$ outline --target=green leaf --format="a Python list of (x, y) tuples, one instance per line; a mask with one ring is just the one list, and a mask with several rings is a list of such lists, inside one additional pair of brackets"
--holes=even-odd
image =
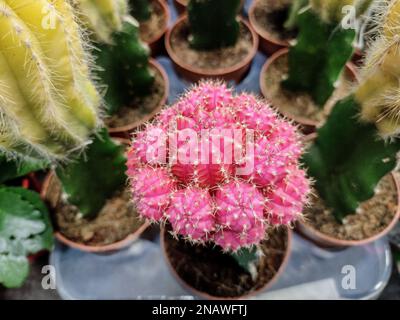
[(99, 134), (81, 157), (72, 162), (65, 167), (57, 169), (57, 174), (68, 197), (68, 202), (78, 207), (83, 215), (88, 217), (96, 215), (103, 206), (108, 198), (125, 184), (126, 180), (126, 159), (124, 153), (124, 146), (116, 143), (110, 138), (105, 128)]
[(53, 245), (52, 229), (47, 209), (41, 200), (39, 195), (35, 192), (21, 188), (14, 188), (2, 187), (0, 190), (0, 283), (7, 287), (18, 287), (22, 285), (28, 274), (29, 266), (27, 255), (36, 253), (45, 249), (51, 249)]
[(26, 279), (29, 273), (29, 263), (28, 259), (24, 256), (6, 255), (0, 255), (0, 283), (4, 285), (7, 288), (17, 288), (22, 286)]
[(400, 141), (397, 139), (391, 142), (385, 141), (378, 137), (376, 127), (372, 124), (361, 123), (358, 118), (359, 108), (352, 95), (344, 100), (338, 102), (332, 111), (325, 125), (318, 130), (318, 137), (308, 150), (303, 159), (308, 169), (309, 174), (316, 179), (316, 188), (328, 207), (332, 208), (336, 218), (340, 221), (347, 215), (355, 212), (361, 202), (368, 200), (374, 195), (375, 188), (381, 179), (396, 167), (396, 155), (400, 148)]
[(231, 255), (237, 262), (242, 268), (254, 277), (256, 277), (257, 271), (256, 265), (259, 260), (260, 254), (260, 250), (258, 247), (254, 246), (250, 248), (243, 248), (233, 253), (231, 253)]
[(356, 34), (353, 29), (343, 29), (340, 25), (324, 23), (312, 10), (307, 10), (297, 15), (297, 23), (299, 28), (299, 32), (296, 45), (289, 50), (289, 73), (288, 78), (282, 83), (285, 88), (289, 90), (306, 92), (310, 94), (316, 104), (322, 107), (331, 96), (335, 88), (335, 84), (344, 68), (346, 63), (351, 57), (353, 53), (353, 44)]
[(0, 154), (0, 184), (1, 184), (9, 180), (15, 179), (23, 176), (31, 172), (42, 170), (48, 167), (49, 163), (43, 160), (38, 160), (33, 158), (25, 157), (22, 159), (15, 160), (7, 159), (4, 154)]

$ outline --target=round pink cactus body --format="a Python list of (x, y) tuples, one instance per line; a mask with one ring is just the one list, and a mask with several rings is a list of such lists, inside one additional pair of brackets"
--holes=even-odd
[(277, 183), (275, 188), (267, 191), (267, 195), (268, 201), (266, 207), (266, 216), (270, 224), (277, 225), (288, 225), (292, 223), (302, 216), (302, 213), (304, 205), (307, 201), (307, 196), (310, 191), (309, 181), (305, 178), (305, 172), (295, 167), (291, 167), (287, 169), (287, 175), (282, 180)]
[(175, 182), (170, 177), (168, 171), (164, 168), (159, 168), (143, 167), (136, 170), (134, 175), (131, 180), (131, 187), (133, 195), (133, 199), (136, 203), (137, 208), (141, 215), (151, 220), (159, 221), (163, 220), (164, 212), (170, 204), (170, 197), (175, 188)]
[(210, 234), (214, 231), (215, 223), (215, 219), (213, 214), (214, 210), (210, 194), (205, 189), (193, 188), (186, 188), (188, 189), (178, 190), (172, 197), (173, 201), (166, 212), (166, 216), (171, 224), (174, 232), (180, 234), (193, 240), (207, 240)]
[[(301, 141), (295, 126), (279, 117), (267, 103), (249, 94), (236, 95), (222, 83), (207, 81), (194, 87), (172, 106), (163, 110), (155, 119), (153, 123), (137, 135), (128, 154), (128, 174), (131, 180), (133, 199), (137, 204), (138, 212), (144, 217), (154, 220), (168, 220), (175, 233), (189, 239), (204, 242), (214, 242), (226, 250), (237, 250), (243, 247), (260, 243), (265, 237), (266, 229), (271, 225), (288, 225), (300, 217), (310, 189), (305, 173), (299, 166), (299, 161), (302, 151)], [(161, 162), (162, 156), (161, 144), (166, 148), (165, 163)], [(167, 135), (167, 143), (160, 143), (156, 137)], [(153, 154), (156, 159), (149, 159), (148, 154)]]

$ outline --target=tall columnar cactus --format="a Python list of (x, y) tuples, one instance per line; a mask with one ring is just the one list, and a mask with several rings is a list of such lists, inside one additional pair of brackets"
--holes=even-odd
[(123, 29), (119, 32), (113, 34), (113, 44), (99, 44), (99, 52), (96, 52), (97, 57), (96, 61), (101, 70), (98, 73), (101, 83), (107, 86), (107, 91), (105, 97), (108, 113), (113, 114), (122, 106), (129, 105), (133, 97), (148, 95), (155, 80), (153, 71), (149, 67), (149, 59), (150, 51), (149, 47), (140, 40), (139, 33), (139, 26), (136, 20), (128, 16), (124, 17)]
[(88, 28), (92, 31), (99, 41), (107, 43), (112, 43), (112, 33), (121, 31), (123, 27), (123, 18), (128, 12), (128, 0), (73, 0), (73, 1), (81, 14), (81, 19), (87, 24)]
[(26, 0), (1, 0), (0, 6), (0, 150), (11, 156), (20, 153), (26, 153), (51, 159), (63, 159), (66, 154), (87, 144), (90, 133), (99, 125), (98, 110), (100, 98), (92, 81), (88, 64), (90, 60), (86, 51), (80, 30), (69, 2), (62, 0), (53, 1), (43, 0), (32, 1)]
[[(371, 2), (371, 0), (310, 0), (310, 6), (303, 7), (299, 6), (299, 2), (303, 4), (304, 0), (296, 0), (293, 4), (297, 11), (296, 23), (299, 29), (299, 33), (295, 45), (290, 49), (289, 56), (289, 74), (287, 79), (283, 81), (284, 88), (294, 91), (301, 91), (309, 93), (315, 102), (319, 106), (323, 107), (334, 91), (336, 83), (346, 63), (351, 57), (353, 53), (353, 44), (356, 34), (356, 26), (351, 23), (347, 23), (341, 24), (346, 14), (350, 14), (347, 22), (351, 22), (351, 14), (354, 13), (354, 18), (363, 13)], [(347, 6), (353, 6), (354, 12), (343, 10)], [(294, 21), (290, 21), (288, 25), (292, 26)], [(293, 14), (290, 19), (293, 20)]]
[[(304, 171), (300, 169), (298, 160), (303, 149), (296, 128), (281, 118), (264, 102), (248, 94), (235, 95), (225, 85), (211, 82), (204, 82), (193, 88), (174, 105), (162, 111), (151, 125), (137, 134), (128, 155), (128, 175), (130, 179), (133, 197), (139, 212), (143, 217), (158, 222), (169, 221), (175, 233), (195, 242), (214, 242), (227, 251), (258, 244), (264, 239), (268, 226), (289, 225), (302, 216), (303, 207), (307, 200), (309, 184)], [(238, 149), (238, 157), (233, 156)]]
[(304, 160), (308, 167), (310, 175), (316, 178), (316, 187), (328, 206), (334, 208), (334, 213), (339, 220), (348, 214), (355, 213), (360, 203), (371, 198), (374, 194), (377, 183), (396, 166), (396, 155), (400, 149), (400, 142), (398, 135), (400, 131), (399, 112), (399, 80), (400, 74), (398, 66), (400, 62), (399, 39), (396, 33), (400, 26), (400, 0), (396, 0), (389, 3), (384, 3), (384, 11), (382, 15), (381, 33), (370, 50), (363, 72), (360, 85), (356, 88), (354, 93), (337, 104), (334, 108), (326, 123), (318, 132), (318, 138), (305, 156)]
[(190, 43), (193, 48), (199, 50), (211, 50), (234, 45), (239, 37), (239, 32), (240, 28), (237, 16), (238, 14), (240, 4), (240, 0), (190, 0), (188, 4), (188, 13), (190, 28)]
[(139, 22), (146, 21), (151, 17), (151, 13), (150, 0), (130, 0), (129, 2), (132, 16), (136, 18)]

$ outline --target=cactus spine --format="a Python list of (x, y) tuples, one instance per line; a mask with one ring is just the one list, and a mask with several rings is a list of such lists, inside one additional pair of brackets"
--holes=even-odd
[(240, 4), (240, 0), (190, 0), (188, 4), (188, 14), (191, 34), (190, 39), (191, 46), (195, 49), (200, 50), (211, 50), (234, 45), (239, 37), (239, 23), (237, 17)]
[(310, 175), (316, 178), (316, 187), (328, 206), (334, 209), (334, 214), (340, 221), (348, 214), (355, 213), (360, 203), (373, 197), (377, 185), (382, 178), (396, 167), (397, 159), (397, 154), (400, 149), (400, 142), (398, 135), (400, 131), (399, 112), (399, 71), (398, 67), (400, 60), (398, 44), (399, 40), (395, 32), (400, 25), (400, 0), (384, 3), (383, 18), (380, 24), (381, 34), (370, 49), (363, 71), (361, 82), (355, 89), (354, 94), (338, 102), (332, 111), (325, 125), (318, 130), (318, 137), (304, 158), (309, 170)]
[[(8, 142), (10, 153), (23, 150), (37, 153), (48, 158), (63, 158), (65, 154), (86, 144), (90, 133), (99, 125), (98, 109), (101, 100), (91, 79), (88, 65), (89, 59), (84, 48), (80, 30), (75, 20), (72, 9), (68, 2), (60, 0), (51, 2), (47, 0), (30, 1), (26, 0), (12, 1), (1, 0), (0, 8), (0, 105), (2, 132), (8, 132), (3, 140)], [(51, 22), (46, 26), (46, 18)], [(43, 14), (44, 9), (47, 15)]]
[(289, 72), (288, 79), (283, 81), (283, 86), (287, 89), (293, 91), (301, 91), (309, 93), (317, 105), (322, 108), (330, 97), (335, 89), (336, 83), (346, 63), (352, 55), (353, 51), (353, 44), (356, 35), (355, 26), (350, 26), (346, 30), (342, 25), (342, 20), (344, 17), (342, 10), (346, 5), (352, 5), (358, 14), (362, 14), (371, 1), (359, 0), (311, 0), (309, 7), (296, 8), (303, 2), (298, 0), (293, 3), (297, 11), (297, 20), (295, 24), (293, 11), (287, 25), (291, 26), (298, 24), (299, 32), (296, 44), (290, 49), (289, 56)]
[(361, 79), (361, 84), (355, 92), (356, 101), (361, 105), (361, 118), (365, 121), (375, 123), (383, 137), (388, 137), (400, 134), (399, 120), (400, 114), (400, 99), (399, 88), (400, 70), (399, 66), (400, 56), (400, 40), (398, 34), (400, 27), (400, 1), (394, 1), (383, 7), (384, 12), (382, 15), (382, 30), (379, 38), (373, 44), (368, 53)]

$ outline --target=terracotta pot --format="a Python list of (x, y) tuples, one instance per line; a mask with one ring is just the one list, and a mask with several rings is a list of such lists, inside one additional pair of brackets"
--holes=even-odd
[(236, 297), (220, 297), (211, 295), (205, 292), (199, 291), (189, 284), (179, 276), (175, 269), (172, 265), (168, 255), (167, 256), (165, 238), (167, 234), (166, 228), (162, 227), (160, 232), (161, 246), (162, 251), (166, 262), (170, 271), (179, 284), (185, 289), (189, 292), (196, 296), (209, 300), (238, 300), (247, 299), (251, 297), (255, 296), (260, 293), (271, 287), (277, 280), (283, 272), (288, 262), (290, 255), (292, 243), (292, 231), (289, 229), (287, 229), (287, 246), (286, 251), (281, 264), (279, 268), (273, 277), (270, 281), (260, 288), (254, 291), (242, 296)]
[[(279, 58), (284, 55), (288, 55), (289, 49), (285, 48), (278, 51), (268, 58), (266, 62), (263, 66), (260, 73), (259, 82), (261, 92), (264, 97), (272, 103), (272, 99), (268, 96), (267, 91), (267, 87), (265, 81), (265, 75), (267, 72), (269, 67)], [(289, 113), (281, 112), (284, 116), (300, 125), (301, 131), (305, 134), (309, 134), (315, 132), (317, 128), (320, 124), (320, 122), (304, 117), (301, 117), (290, 114)], [(345, 71), (349, 76), (353, 80), (357, 81), (357, 76), (356, 67), (350, 62), (348, 62), (345, 67)], [(279, 106), (275, 106), (279, 112)]]
[[(180, 15), (184, 14), (186, 10), (187, 4), (189, 0), (174, 0), (174, 5), (177, 11), (178, 15)], [(244, 4), (244, 0), (241, 0), (240, 7), (240, 12), (243, 8)]]
[(164, 89), (164, 94), (159, 103), (157, 107), (150, 113), (141, 119), (124, 126), (120, 127), (108, 128), (108, 130), (111, 136), (116, 137), (125, 138), (129, 139), (133, 131), (152, 119), (155, 115), (159, 113), (165, 104), (166, 104), (169, 93), (169, 80), (167, 75), (163, 67), (154, 59), (150, 59), (149, 64), (158, 71), (161, 75), (164, 81), (165, 91)]
[(360, 48), (356, 48), (353, 55), (352, 60), (353, 63), (358, 66), (362, 65), (363, 59), (364, 59), (364, 55), (363, 51)]
[(172, 61), (177, 72), (185, 79), (191, 82), (196, 82), (203, 78), (220, 79), (227, 81), (234, 81), (238, 84), (250, 67), (252, 61), (257, 52), (258, 44), (258, 36), (248, 23), (244, 19), (240, 18), (240, 22), (250, 31), (253, 39), (252, 47), (248, 56), (236, 65), (228, 68), (208, 69), (202, 69), (191, 66), (180, 59), (178, 55), (174, 52), (170, 43), (172, 32), (179, 26), (187, 21), (187, 16), (181, 16), (176, 22), (168, 31), (165, 38), (165, 43), (166, 49)]
[[(64, 236), (61, 232), (55, 231), (54, 235), (58, 241), (72, 248), (87, 252), (94, 253), (111, 253), (117, 251), (126, 247), (130, 245), (139, 238), (140, 235), (148, 228), (150, 224), (148, 222), (144, 222), (142, 226), (133, 233), (124, 239), (114, 243), (107, 245), (99, 246), (95, 246), (87, 245), (73, 241)], [(61, 195), (61, 190), (58, 185), (59, 183), (57, 177), (53, 171), (46, 176), (41, 194), (42, 199), (49, 205), (50, 211), (54, 211)]]
[(309, 225), (299, 220), (296, 225), (296, 229), (301, 235), (310, 240), (319, 246), (325, 248), (334, 248), (339, 249), (348, 247), (352, 246), (356, 246), (365, 245), (377, 240), (385, 235), (391, 231), (398, 222), (400, 217), (400, 184), (399, 177), (395, 174), (392, 173), (391, 175), (396, 187), (397, 195), (397, 207), (396, 212), (390, 224), (383, 230), (377, 234), (373, 236), (366, 239), (360, 240), (347, 240), (337, 239), (331, 236), (325, 234), (321, 232)]
[(174, 5), (177, 11), (178, 15), (180, 15), (184, 14), (186, 10), (187, 2), (189, 0), (174, 0)]
[(248, 12), (249, 20), (251, 25), (258, 35), (260, 40), (259, 45), (260, 50), (269, 56), (272, 55), (279, 50), (285, 48), (289, 47), (289, 41), (283, 41), (272, 36), (271, 34), (261, 27), (258, 24), (255, 17), (255, 11), (257, 0), (255, 0), (250, 7)]
[(170, 12), (169, 8), (167, 4), (164, 0), (151, 0), (158, 3), (162, 9), (164, 13), (165, 18), (165, 23), (156, 35), (151, 39), (145, 42), (148, 44), (148, 45), (151, 51), (151, 54), (154, 58), (154, 56), (158, 55), (164, 51), (164, 36), (168, 29), (168, 27), (170, 19)]

